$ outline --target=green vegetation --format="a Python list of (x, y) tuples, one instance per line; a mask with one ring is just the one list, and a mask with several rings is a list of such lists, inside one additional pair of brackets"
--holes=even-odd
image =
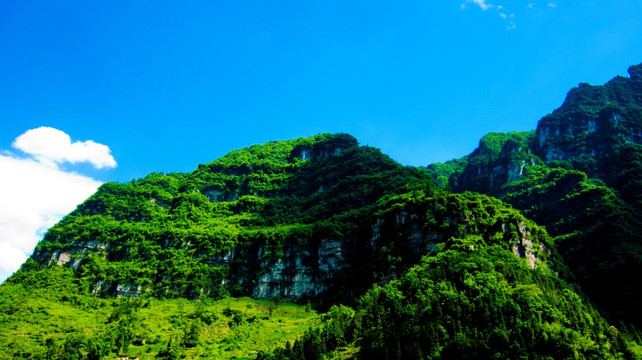
[(418, 169), (402, 166), (372, 147), (361, 146), (348, 134), (329, 134), (252, 146), (232, 152), (189, 173), (153, 174), (125, 184), (108, 183), (46, 233), (30, 259), (0, 287), (0, 359), (178, 359), (261, 359), (642, 359), (640, 332), (642, 287), (636, 277), (642, 268), (642, 223), (637, 215), (642, 211), (642, 66), (630, 68), (631, 78), (617, 78), (602, 87), (583, 85), (571, 91), (562, 107), (541, 120), (536, 131), (490, 134), (481, 139), (479, 148), (467, 157)]
[(31, 272), (29, 276), (2, 286), (0, 292), (0, 359), (110, 359), (127, 356), (140, 359), (175, 358), (192, 359), (207, 358), (226, 359), (253, 358), (257, 352), (267, 350), (294, 339), (320, 319), (316, 312), (292, 303), (244, 298), (226, 298), (219, 300), (192, 301), (185, 299), (166, 300), (151, 298), (97, 298), (84, 292), (78, 280), (68, 268), (55, 268)]
[[(368, 242), (359, 227), (367, 225), (380, 196), (431, 186), (424, 172), (401, 166), (374, 148), (357, 146), (355, 138), (343, 134), (333, 135), (325, 134), (310, 138), (256, 145), (233, 152), (188, 174), (151, 174), (141, 179), (122, 184), (107, 183), (74, 211), (49, 230), (34, 252), (35, 267), (48, 267), (58, 263), (73, 267), (77, 276), (85, 280), (89, 292), (106, 296), (110, 295), (201, 298), (207, 297), (216, 299), (228, 295), (286, 296), (296, 276), (288, 275), (261, 286), (261, 276), (280, 263), (286, 263), (286, 272), (297, 272), (304, 263), (312, 286), (335, 288), (357, 282), (356, 272), (337, 278), (312, 266), (319, 263), (318, 248), (323, 241), (349, 239), (359, 243)], [(377, 265), (364, 257), (361, 264), (354, 264), (364, 272), (372, 272)], [(309, 286), (289, 298), (297, 299), (318, 294)], [(345, 248), (343, 254), (351, 255), (352, 248)]]
[(497, 245), (488, 244), (479, 237), (469, 237), (464, 239), (453, 239), (444, 244), (443, 250), (433, 252), (399, 278), (382, 287), (375, 286), (359, 299), (356, 310), (334, 307), (324, 317), (320, 325), (306, 333), (294, 343), (275, 350), (273, 354), (261, 353), (257, 359), (322, 359), (321, 353), (329, 353), (331, 358), (340, 358), (343, 353), (357, 353), (360, 359), (634, 359), (642, 357), (639, 337), (634, 339), (608, 324), (588, 301), (544, 265), (532, 270), (524, 261)]
[[(507, 202), (547, 229), (553, 237), (557, 248), (574, 275), (570, 280), (579, 282), (585, 292), (615, 321), (622, 321), (639, 329), (642, 325), (642, 315), (639, 310), (642, 297), (642, 286), (636, 277), (642, 270), (642, 224), (638, 216), (642, 209), (640, 200), (642, 172), (642, 90), (639, 74), (642, 65), (630, 67), (631, 78), (616, 77), (603, 86), (591, 86), (585, 83), (570, 91), (563, 105), (540, 121), (534, 133), (491, 134), (483, 138), (478, 149), (462, 160), (430, 166), (425, 170), (437, 179), (449, 173), (448, 184), (441, 180), (442, 187), (449, 187), (457, 191), (473, 191), (493, 195)], [(450, 172), (444, 171), (442, 167), (450, 167)]]

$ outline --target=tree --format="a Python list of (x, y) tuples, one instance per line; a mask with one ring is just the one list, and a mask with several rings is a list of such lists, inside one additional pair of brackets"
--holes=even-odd
[(200, 341), (201, 328), (198, 322), (194, 321), (187, 324), (184, 329), (183, 345), (187, 347), (194, 347), (198, 345)]

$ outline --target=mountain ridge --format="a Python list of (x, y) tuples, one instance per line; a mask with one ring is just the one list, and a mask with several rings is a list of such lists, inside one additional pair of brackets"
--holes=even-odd
[[(47, 233), (31, 258), (42, 266), (70, 266), (82, 277), (92, 278), (92, 293), (134, 296), (150, 291), (159, 296), (216, 296), (217, 291), (260, 298), (283, 298), (297, 301), (329, 295), (325, 291), (330, 283), (346, 281), (348, 292), (336, 295), (353, 297), (355, 285), (349, 274), (342, 274), (341, 269), (359, 273), (360, 280), (368, 279), (365, 284), (387, 281), (396, 276), (395, 267), (406, 268), (439, 243), (461, 231), (452, 228), (466, 226), (470, 219), (455, 208), (443, 210), (449, 202), (471, 202), (464, 198), (435, 194), (432, 209), (387, 211), (386, 199), (394, 194), (401, 195), (411, 191), (432, 193), (430, 182), (420, 171), (398, 165), (375, 149), (357, 146), (355, 139), (347, 135), (321, 135), (321, 142), (297, 138), (292, 144), (274, 142), (233, 152), (184, 176), (183, 185), (170, 185), (179, 175), (160, 176), (156, 174), (128, 184), (107, 184)], [(204, 269), (195, 277), (208, 278), (200, 289), (193, 286), (194, 281), (180, 280), (177, 286), (172, 279), (179, 271), (173, 264), (191, 258), (191, 267)], [(168, 248), (185, 254), (158, 265), (158, 258), (165, 258)], [(513, 226), (521, 229), (518, 238), (526, 239), (525, 218), (514, 222)], [(404, 242), (392, 241), (391, 230), (406, 233)], [(429, 226), (424, 223), (427, 215), (433, 223), (446, 222), (453, 226)], [(396, 260), (381, 259), (380, 248), (392, 252), (386, 255)], [(128, 238), (145, 237), (145, 247)], [(166, 230), (160, 231), (147, 224), (163, 224)], [(163, 283), (169, 283), (161, 290), (152, 289)], [(236, 283), (234, 287), (224, 288), (228, 282)], [(368, 251), (356, 254), (354, 248)], [(287, 151), (273, 151), (285, 146)], [(187, 277), (196, 276), (192, 270)]]
[(550, 114), (542, 118), (534, 131), (503, 134), (494, 132), (481, 139), (479, 147), (467, 157), (442, 164), (435, 164), (426, 168), (442, 187), (449, 187), (456, 191), (474, 191), (495, 196), (509, 203), (539, 224), (545, 226), (554, 238), (558, 248), (585, 291), (613, 317), (634, 323), (639, 327), (642, 323), (637, 300), (642, 294), (637, 281), (628, 275), (642, 270), (640, 224), (636, 214), (642, 209), (639, 194), (642, 171), (639, 160), (642, 155), (642, 64), (629, 67), (630, 78), (618, 76), (601, 86), (582, 84), (570, 90), (563, 104)]

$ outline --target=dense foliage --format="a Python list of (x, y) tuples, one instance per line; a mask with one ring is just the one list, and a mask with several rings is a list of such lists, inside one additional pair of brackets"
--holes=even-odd
[(427, 228), (434, 226), (451, 226), (440, 215), (447, 213), (447, 218), (467, 218), (476, 220), (466, 223), (455, 223), (447, 237), (410, 269), (384, 286), (375, 286), (358, 299), (355, 309), (333, 307), (319, 327), (310, 330), (294, 343), (270, 353), (261, 353), (258, 359), (321, 359), (324, 352), (335, 358), (357, 356), (362, 359), (611, 359), (635, 359), (642, 356), (637, 333), (621, 333), (619, 329), (610, 325), (577, 289), (560, 278), (558, 273), (567, 271), (550, 248), (546, 232), (495, 199), (471, 193), (445, 195), (415, 191), (411, 193), (384, 198), (380, 203), (385, 210), (380, 213), (406, 211), (428, 219), (420, 222)]
[[(59, 223), (48, 231), (33, 256), (41, 265), (64, 264), (72, 266), (78, 275), (87, 280), (94, 292), (106, 294), (120, 293), (137, 295), (148, 292), (156, 296), (217, 297), (231, 293), (235, 295), (250, 295), (256, 289), (258, 276), (270, 266), (294, 253), (316, 253), (316, 247), (324, 238), (357, 240), (360, 226), (368, 222), (375, 203), (382, 195), (428, 185), (428, 177), (419, 171), (401, 166), (373, 148), (357, 146), (355, 139), (347, 135), (327, 135), (255, 146), (233, 152), (188, 174), (151, 174), (142, 179), (122, 184), (108, 183)], [(286, 295), (282, 290), (274, 296)]]
[(601, 87), (584, 84), (570, 91), (563, 105), (540, 121), (534, 133), (491, 134), (483, 138), (478, 149), (464, 159), (427, 167), (426, 171), (437, 177), (449, 174), (448, 186), (457, 191), (476, 191), (496, 196), (518, 208), (540, 225), (544, 225), (555, 239), (556, 246), (586, 293), (615, 319), (640, 327), (642, 323), (641, 303), (642, 285), (636, 277), (642, 270), (642, 224), (638, 216), (642, 209), (640, 200), (642, 172), (642, 81), (640, 77), (642, 65), (629, 68), (630, 78), (617, 77)]
[(642, 356), (642, 347), (638, 346), (639, 338), (633, 339), (607, 323), (590, 303), (545, 266), (532, 269), (523, 261), (496, 245), (489, 245), (476, 236), (463, 239), (453, 239), (445, 244), (444, 250), (429, 255), (399, 278), (382, 287), (375, 286), (359, 299), (356, 310), (334, 307), (324, 318), (321, 326), (309, 331), (293, 344), (275, 350), (272, 354), (262, 353), (257, 359), (320, 359), (325, 351), (340, 359), (347, 349), (358, 349), (358, 358), (365, 359), (637, 359)]

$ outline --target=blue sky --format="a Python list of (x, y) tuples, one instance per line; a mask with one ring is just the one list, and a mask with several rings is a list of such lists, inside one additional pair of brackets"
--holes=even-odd
[[(57, 2), (0, 0), (0, 161), (0, 171), (10, 194), (22, 194), (23, 220), (16, 220), (12, 204), (0, 201), (0, 253), (23, 253), (23, 259), (0, 257), (0, 278), (28, 255), (45, 228), (69, 211), (102, 181), (129, 181), (151, 172), (189, 171), (234, 149), (273, 140), (294, 138), (324, 132), (348, 132), (363, 144), (377, 147), (404, 165), (424, 165), (463, 156), (475, 148), (480, 137), (491, 131), (517, 131), (534, 129), (538, 120), (561, 104), (567, 91), (581, 81), (600, 85), (618, 74), (626, 76), (627, 66), (642, 63), (642, 2), (638, 1), (501, 0), (361, 1), (168, 1), (73, 1)], [(67, 193), (66, 202), (41, 195), (25, 200), (31, 192), (23, 167), (43, 166), (42, 171), (55, 171), (63, 178), (53, 185), (55, 175), (41, 175), (46, 193)], [(72, 194), (66, 192), (67, 174), (83, 184)], [(21, 240), (20, 231), (30, 231), (30, 240)]]

